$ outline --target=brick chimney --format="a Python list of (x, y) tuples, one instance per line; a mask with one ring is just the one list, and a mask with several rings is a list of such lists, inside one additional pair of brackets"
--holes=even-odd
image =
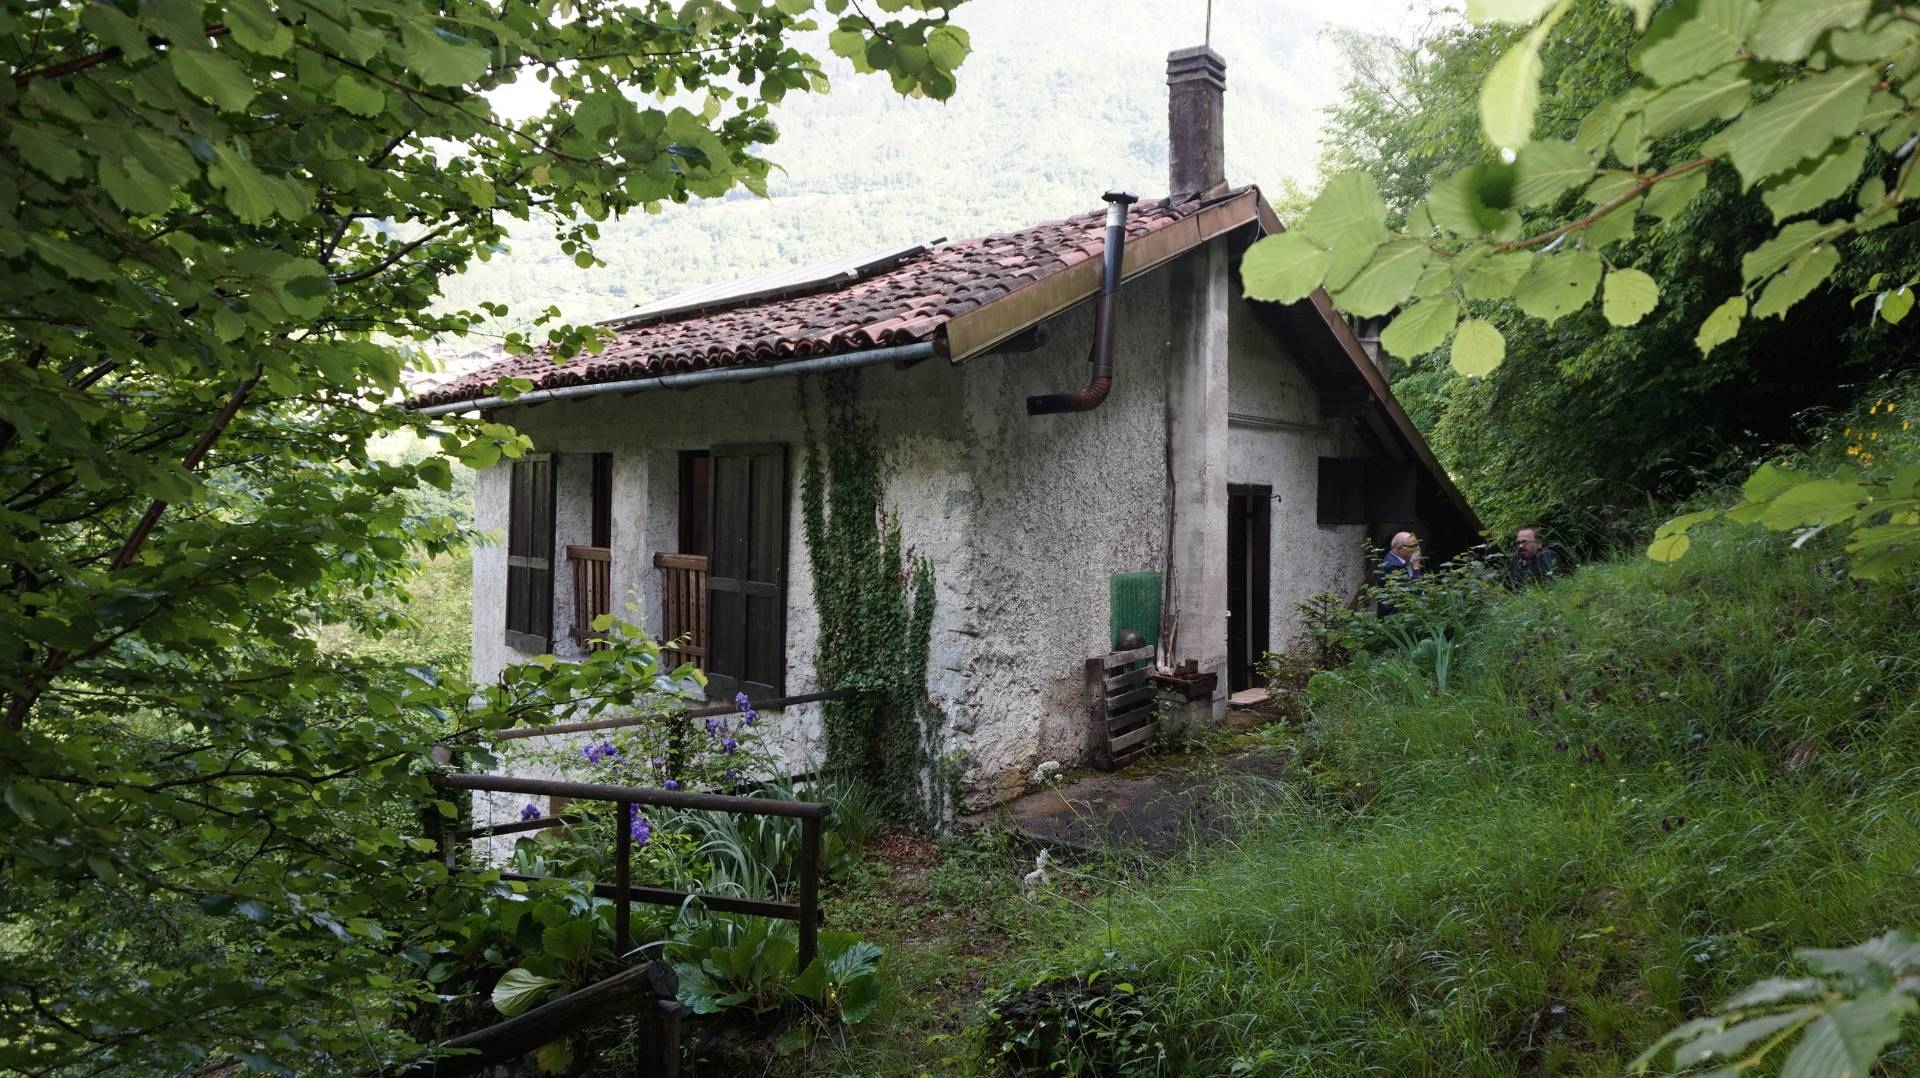
[(1170, 195), (1176, 202), (1225, 183), (1223, 103), (1225, 87), (1225, 60), (1206, 45), (1175, 50), (1168, 55)]

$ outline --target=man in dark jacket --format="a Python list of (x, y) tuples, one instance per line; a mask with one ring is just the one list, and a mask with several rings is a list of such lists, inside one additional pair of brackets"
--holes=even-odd
[[(1419, 580), (1424, 572), (1418, 538), (1411, 532), (1399, 532), (1393, 536), (1389, 550), (1380, 567), (1380, 584), (1391, 585), (1397, 582), (1410, 582)], [(1398, 611), (1391, 601), (1382, 600), (1378, 605), (1377, 614), (1381, 617), (1391, 616)]]
[(1515, 589), (1530, 584), (1544, 584), (1550, 578), (1564, 572), (1564, 560), (1558, 552), (1541, 544), (1537, 527), (1524, 527), (1517, 530), (1515, 537), (1515, 556), (1507, 562), (1506, 575), (1508, 586)]

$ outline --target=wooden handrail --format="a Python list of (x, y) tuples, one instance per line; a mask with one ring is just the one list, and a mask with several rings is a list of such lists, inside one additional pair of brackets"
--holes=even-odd
[(610, 562), (611, 558), (610, 548), (590, 546), (568, 545), (566, 549), (567, 557), (571, 560)]
[(708, 569), (709, 558), (704, 555), (677, 553), (656, 552), (654, 556), (654, 564), (656, 568), (665, 569), (704, 571)]

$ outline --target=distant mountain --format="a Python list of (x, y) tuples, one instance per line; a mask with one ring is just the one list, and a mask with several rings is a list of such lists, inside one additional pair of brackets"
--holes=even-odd
[[(1171, 48), (1200, 43), (1205, 0), (973, 0), (955, 11), (975, 44), (954, 99), (944, 103), (900, 98), (883, 79), (836, 70), (831, 94), (792, 97), (776, 116), (782, 137), (766, 153), (780, 165), (765, 200), (745, 193), (606, 223), (598, 249), (608, 267), (581, 271), (537, 225), (520, 226), (509, 251), (447, 283), (446, 302), (466, 308), (484, 299), (511, 305), (510, 329), (551, 302), (572, 319), (598, 320), (691, 287), (867, 252), (893, 244), (982, 235), (1098, 208), (1102, 191), (1119, 186), (1153, 198), (1167, 191), (1165, 56)], [(1228, 177), (1278, 192), (1284, 180), (1311, 183), (1321, 117), (1343, 80), (1336, 51), (1322, 33), (1326, 22), (1273, 0), (1215, 0), (1211, 43), (1227, 60)], [(478, 337), (446, 344), (437, 352), (451, 367), (472, 365), (490, 342)], [(1342, 11), (1366, 10), (1361, 0)]]

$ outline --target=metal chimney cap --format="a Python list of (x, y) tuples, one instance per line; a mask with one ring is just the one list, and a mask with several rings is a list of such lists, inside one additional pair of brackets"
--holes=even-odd
[(1139, 201), (1139, 196), (1123, 190), (1113, 189), (1104, 193), (1102, 197), (1106, 203), (1119, 203), (1125, 205), (1131, 205)]

